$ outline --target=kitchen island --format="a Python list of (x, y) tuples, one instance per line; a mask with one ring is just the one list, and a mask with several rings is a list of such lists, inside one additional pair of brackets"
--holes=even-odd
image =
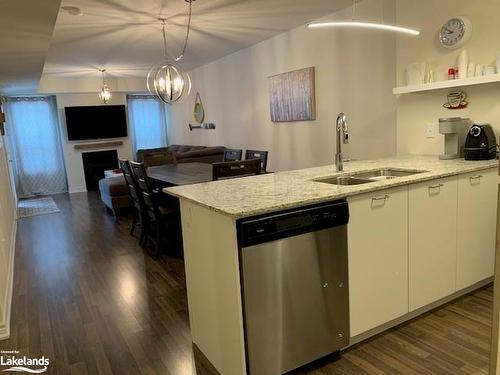
[[(386, 159), (347, 162), (343, 173), (334, 172), (333, 165), (166, 189), (166, 193), (180, 197), (189, 309), (193, 343), (220, 374), (246, 374), (247, 370), (239, 252), (236, 225), (239, 219), (347, 198), (350, 214), (348, 229), (350, 330), (351, 345), (492, 281), (494, 257), (497, 187), (496, 161), (438, 160), (437, 156), (407, 156)], [(339, 175), (350, 175), (388, 168), (414, 171), (418, 173), (352, 185), (334, 185), (320, 181)]]

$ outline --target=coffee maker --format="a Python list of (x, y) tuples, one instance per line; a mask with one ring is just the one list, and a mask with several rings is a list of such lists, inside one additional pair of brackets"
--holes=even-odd
[(465, 160), (487, 160), (494, 159), (497, 154), (497, 148), (496, 137), (490, 124), (474, 124), (469, 130), (465, 142)]
[(439, 155), (439, 159), (444, 160), (454, 159), (463, 157), (465, 136), (469, 128), (472, 123), (470, 119), (466, 118), (455, 117), (453, 118), (439, 118), (439, 133), (445, 136), (444, 154)]

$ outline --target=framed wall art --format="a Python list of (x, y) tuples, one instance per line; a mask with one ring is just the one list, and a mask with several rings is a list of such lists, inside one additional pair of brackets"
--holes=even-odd
[(270, 104), (271, 122), (277, 122), (310, 121), (316, 119), (315, 100), (315, 71), (314, 67), (309, 67), (269, 77), (269, 90)]

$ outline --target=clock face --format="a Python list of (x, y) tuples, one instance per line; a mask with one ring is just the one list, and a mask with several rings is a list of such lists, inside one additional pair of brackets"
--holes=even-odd
[(445, 23), (442, 27), (439, 36), (440, 41), (442, 45), (446, 47), (451, 48), (459, 44), (463, 40), (466, 33), (466, 24), (462, 19), (458, 18), (452, 18)]

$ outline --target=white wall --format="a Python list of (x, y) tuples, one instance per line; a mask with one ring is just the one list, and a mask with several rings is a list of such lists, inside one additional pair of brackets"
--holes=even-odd
[[(440, 27), (452, 16), (467, 15), (473, 23), (473, 34), (470, 40), (463, 48), (467, 50), (472, 62), (485, 65), (494, 64), (496, 54), (500, 49), (500, 24), (496, 19), (496, 15), (500, 14), (500, 2), (496, 0), (471, 1), (467, 0), (397, 0), (397, 20), (399, 24), (410, 25), (421, 30), (421, 36), (417, 38), (397, 37), (397, 67), (398, 85), (405, 85), (404, 72), (407, 65), (413, 62), (427, 62), (434, 72), (436, 80), (445, 80), (448, 68), (455, 65), (457, 57), (461, 50), (448, 50), (440, 46), (437, 39)], [(469, 107), (461, 110), (449, 110), (442, 107), (446, 100), (447, 90), (433, 92), (403, 95), (398, 100), (397, 127), (397, 148), (398, 154), (416, 153), (421, 154), (439, 154), (443, 152), (444, 138), (438, 132), (438, 119), (442, 117), (468, 117), (477, 122), (490, 122), (498, 134), (500, 127), (500, 84), (491, 84), (464, 89), (469, 97)], [(424, 130), (428, 123), (433, 125), (436, 134), (435, 138), (425, 138)]]
[(13, 266), (16, 222), (16, 205), (8, 168), (8, 160), (5, 146), (0, 135), (0, 339), (7, 337), (9, 332), (8, 320), (10, 315), (11, 292), (13, 273)]
[[(130, 137), (113, 139), (106, 139), (106, 141), (118, 140), (123, 142), (122, 146), (107, 148), (92, 149), (83, 151), (74, 149), (75, 144), (92, 143), (96, 141), (68, 141), (65, 119), (64, 107), (71, 106), (82, 106), (101, 105), (102, 103), (99, 99), (97, 93), (92, 93), (70, 94), (56, 94), (57, 105), (59, 114), (61, 133), (68, 183), (69, 192), (72, 193), (86, 191), (82, 157), (82, 152), (97, 151), (116, 149), (118, 153), (118, 158), (131, 159), (131, 149)], [(122, 93), (113, 93), (111, 100), (108, 104), (115, 105), (126, 105), (126, 94)], [(128, 134), (130, 135), (130, 128)]]
[[(64, 107), (69, 106), (84, 106), (101, 105), (102, 103), (98, 97), (98, 92), (102, 84), (101, 78), (57, 78), (49, 76), (43, 76), (40, 83), (39, 94), (52, 94), (56, 95), (63, 149), (66, 166), (69, 192), (72, 193), (86, 191), (81, 151), (74, 150), (74, 145), (84, 143), (92, 143), (97, 141), (68, 141), (65, 120)], [(108, 77), (106, 80), (112, 92), (112, 97), (108, 104), (115, 105), (126, 105), (126, 97), (127, 93), (143, 93), (147, 92), (145, 78), (124, 78)], [(116, 148), (119, 158), (132, 158), (132, 150), (129, 129), (127, 138), (108, 139), (109, 141), (118, 140), (123, 142), (122, 146), (107, 148), (103, 148), (95, 149), (95, 151), (102, 151)], [(94, 151), (94, 149), (83, 151), (83, 152)]]
[[(186, 102), (171, 107), (169, 122), (169, 139), (172, 144), (224, 145), (228, 147), (270, 150), (269, 170), (286, 170), (334, 163), (334, 124), (337, 114), (342, 111), (348, 114), (351, 144), (345, 148), (346, 154), (354, 158), (372, 158), (393, 155), (396, 151), (396, 100), (392, 94), (392, 89), (395, 84), (395, 37), (390, 33), (351, 29), (347, 30), (331, 29), (308, 29), (302, 26), (206, 65), (192, 71), (193, 92)], [(292, 70), (311, 66), (316, 67), (316, 91), (317, 121), (273, 124), (270, 120), (267, 77)], [(196, 91), (200, 92), (206, 111), (206, 121), (216, 123), (216, 131), (189, 131), (187, 123), (192, 122), (192, 109)], [(364, 1), (357, 6), (357, 18), (380, 19), (382, 11), (380, 1)], [(389, 22), (393, 22), (395, 7), (393, 0), (384, 1), (384, 18)], [(348, 9), (325, 18), (330, 19), (350, 19), (353, 10)]]

